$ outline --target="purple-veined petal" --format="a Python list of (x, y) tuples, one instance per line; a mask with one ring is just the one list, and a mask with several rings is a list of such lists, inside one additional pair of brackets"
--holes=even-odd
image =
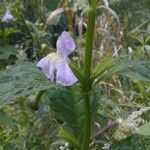
[(57, 48), (57, 52), (62, 55), (66, 57), (67, 56), (72, 53), (75, 49), (76, 47), (75, 43), (73, 39), (69, 33), (70, 32), (63, 31), (65, 32), (62, 32), (61, 36), (58, 38), (56, 46)]
[(56, 83), (59, 83), (63, 85), (64, 86), (68, 86), (72, 85), (76, 82), (77, 82), (78, 79), (77, 79), (71, 70), (67, 63), (64, 62), (62, 63), (54, 65), (56, 66), (56, 72), (57, 70), (56, 75)]

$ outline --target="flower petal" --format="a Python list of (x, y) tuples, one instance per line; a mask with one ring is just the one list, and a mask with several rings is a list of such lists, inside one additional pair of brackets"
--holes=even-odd
[(40, 68), (43, 68), (46, 64), (47, 66), (48, 61), (46, 57), (43, 58), (38, 62), (36, 66)]
[(71, 70), (67, 63), (64, 62), (56, 65), (55, 65), (57, 73), (56, 71), (56, 83), (59, 83), (63, 85), (64, 86), (68, 86), (72, 85), (76, 82), (77, 82), (78, 79), (77, 79)]
[(1, 21), (3, 22), (7, 22), (13, 19), (14, 19), (14, 18), (11, 13), (10, 10), (6, 10), (6, 12), (4, 16)]
[(75, 43), (73, 39), (69, 33), (70, 32), (63, 31), (65, 32), (62, 32), (61, 36), (58, 38), (56, 46), (57, 48), (57, 52), (62, 55), (64, 56), (68, 56), (70, 54), (74, 51), (76, 47)]
[(54, 76), (54, 66), (50, 64), (50, 63), (47, 58), (48, 57), (46, 57), (42, 58), (37, 64), (37, 67), (41, 68), (43, 73), (44, 73), (46, 77), (51, 79), (53, 82)]

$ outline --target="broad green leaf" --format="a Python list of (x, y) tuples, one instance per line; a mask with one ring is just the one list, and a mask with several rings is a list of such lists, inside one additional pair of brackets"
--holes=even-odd
[(46, 0), (44, 1), (45, 5), (46, 6), (47, 6), (50, 11), (52, 11), (56, 9), (57, 9), (57, 7), (60, 1), (58, 0), (54, 0), (48, 1), (50, 0)]
[[(49, 93), (49, 99), (50, 105), (52, 109), (56, 114), (58, 118), (62, 120), (65, 124), (69, 132), (70, 131), (76, 138), (77, 136), (80, 140), (81, 142), (83, 139), (84, 119), (84, 102), (82, 98), (82, 96), (78, 90), (79, 89), (69, 89), (61, 87), (56, 89), (55, 88), (51, 89)], [(100, 93), (99, 89), (95, 90), (95, 88), (91, 93), (91, 112), (92, 116), (94, 116), (97, 110), (98, 104), (100, 97)]]
[(125, 76), (134, 80), (141, 81), (145, 81), (149, 82), (149, 79), (136, 72), (137, 73), (133, 72), (125, 72), (122, 74), (121, 75)]
[(5, 126), (3, 127), (11, 128), (15, 127), (15, 122), (9, 117), (5, 114), (0, 112), (0, 126), (2, 124)]
[(147, 123), (139, 127), (139, 132), (140, 130), (139, 134), (145, 135), (147, 135), (145, 136), (150, 135), (150, 123)]
[(66, 127), (64, 128), (67, 128), (68, 132), (71, 132), (75, 137), (79, 137), (79, 139), (82, 139), (82, 135), (84, 124), (83, 120), (84, 118), (84, 109), (82, 96), (80, 96), (80, 94), (73, 92), (71, 90), (64, 88), (61, 87), (56, 89), (51, 89), (51, 91), (49, 93), (49, 99), (50, 105), (53, 111), (55, 112), (56, 116), (64, 122)]
[(75, 101), (74, 103), (74, 98), (73, 93), (69, 90), (66, 89), (62, 87), (58, 88), (57, 89), (57, 90), (54, 88), (50, 90), (49, 95), (49, 99), (50, 105), (53, 110), (61, 120), (67, 123), (71, 127), (74, 129), (75, 129), (76, 125), (76, 115), (74, 105)]
[(8, 70), (0, 72), (0, 107), (8, 103), (13, 99), (31, 94), (36, 93), (40, 91), (49, 89), (53, 87), (56, 87), (56, 85), (51, 82), (45, 77), (40, 69), (38, 69), (34, 63), (30, 63), (24, 62), (14, 66), (11, 66)]
[(0, 59), (9, 59), (7, 58), (11, 55), (17, 55), (17, 49), (13, 46), (6, 46), (4, 47), (0, 47)]
[(114, 71), (115, 74), (122, 76), (128, 77), (134, 80), (141, 81), (143, 81), (150, 82), (150, 61), (146, 61), (134, 60), (127, 60), (120, 62), (116, 67)]
[(115, 150), (149, 150), (150, 148), (150, 136), (144, 136), (136, 134), (133, 135), (125, 139), (118, 142), (113, 142), (112, 149)]

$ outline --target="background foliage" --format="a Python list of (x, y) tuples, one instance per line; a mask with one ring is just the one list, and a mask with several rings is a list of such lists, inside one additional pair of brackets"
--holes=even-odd
[[(76, 51), (71, 57), (75, 64), (81, 67), (83, 66), (83, 62), (84, 39), (86, 32), (86, 23), (87, 18), (86, 14), (82, 16), (87, 8), (86, 1), (81, 4), (79, 0), (69, 2), (56, 0), (16, 0), (12, 2), (11, 0), (6, 0), (4, 6), (4, 1), (0, 1), (0, 18), (4, 15), (6, 7), (10, 8), (16, 20), (6, 23), (0, 22), (0, 149), (50, 149), (54, 150), (63, 149), (73, 149), (72, 146), (77, 147), (80, 145), (78, 139), (83, 139), (83, 99), (80, 90), (80, 85), (78, 84), (73, 87), (63, 87), (48, 80), (36, 66), (36, 62), (48, 53), (55, 51), (56, 43), (57, 38), (62, 31), (69, 30), (75, 38), (78, 46)], [(114, 13), (108, 13), (104, 11), (100, 11), (97, 15), (95, 34), (93, 61), (93, 68), (99, 64), (93, 76), (100, 74), (102, 75), (94, 85), (93, 91), (91, 91), (91, 110), (93, 123), (92, 126), (91, 149), (95, 150), (104, 149), (123, 150), (127, 149), (146, 150), (150, 149), (150, 136), (148, 132), (144, 132), (150, 130), (150, 114), (149, 116), (150, 108), (150, 43), (149, 6), (150, 2), (147, 0), (113, 0), (109, 2), (109, 11)], [(64, 8), (69, 7), (71, 12), (65, 11), (64, 13), (58, 14), (47, 22), (47, 18), (60, 7)], [(105, 131), (111, 122), (115, 122), (113, 126)], [(116, 16), (119, 18), (120, 26), (116, 23)], [(102, 1), (101, 4), (107, 6), (107, 1)], [(112, 54), (113, 58), (107, 57), (108, 52)], [(79, 25), (81, 19), (83, 21), (82, 28)]]

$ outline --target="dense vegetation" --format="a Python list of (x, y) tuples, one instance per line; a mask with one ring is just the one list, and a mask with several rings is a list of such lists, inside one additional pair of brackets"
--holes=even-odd
[[(103, 149), (112, 150), (150, 150), (150, 46), (150, 12), (149, 8), (150, 4), (150, 0), (0, 0), (0, 150), (43, 150), (73, 150), (75, 149), (86, 150), (86, 145), (92, 150), (99, 150)], [(69, 66), (78, 80), (73, 86), (65, 86), (56, 75), (59, 69), (54, 65), (55, 69), (53, 73), (54, 79), (47, 79), (41, 69), (36, 66), (39, 61), (50, 53), (59, 52), (58, 42), (64, 30), (72, 36), (75, 43), (76, 47), (65, 61), (65, 65)], [(6, 14), (10, 14), (8, 18), (4, 18)], [(88, 99), (90, 103), (88, 107)]]

